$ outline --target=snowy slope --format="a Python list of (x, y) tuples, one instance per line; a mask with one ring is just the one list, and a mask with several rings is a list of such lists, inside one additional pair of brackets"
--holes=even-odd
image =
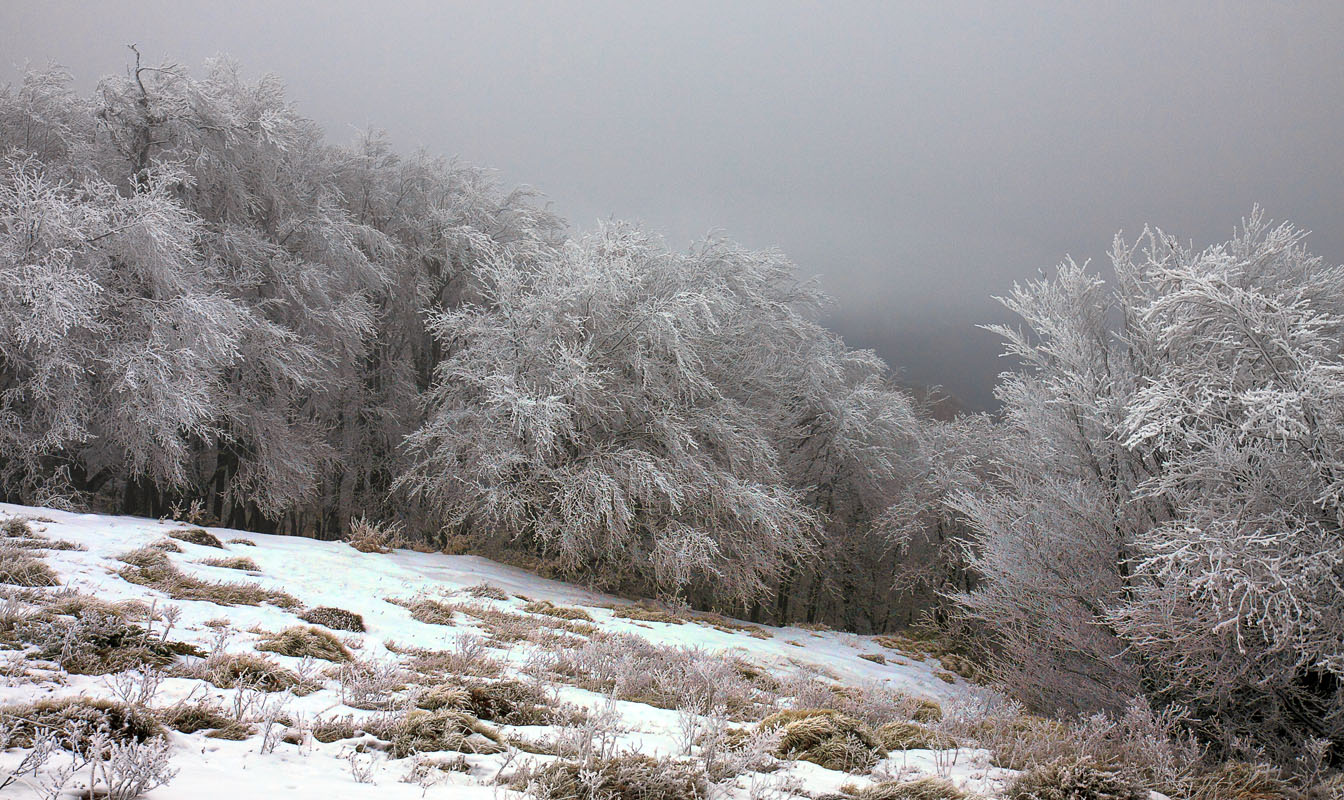
[[(734, 655), (781, 678), (802, 671), (820, 674), (846, 686), (880, 685), (947, 703), (968, 690), (964, 683), (949, 683), (935, 661), (900, 655), (869, 637), (840, 632), (744, 625), (744, 630), (713, 627), (711, 616), (679, 625), (614, 617), (612, 608), (629, 602), (479, 558), (400, 550), (386, 555), (360, 553), (346, 544), (209, 528), (221, 541), (243, 538), (257, 545), (227, 544), (227, 554), (253, 558), (260, 570), (246, 573), (193, 563), (223, 553), (215, 548), (179, 542), (183, 552), (169, 556), (182, 571), (209, 580), (250, 582), (287, 592), (308, 607), (333, 606), (362, 614), (368, 632), (342, 635), (361, 660), (393, 661), (408, 647), (451, 650), (460, 638), (484, 635), (473, 624), (433, 625), (414, 620), (408, 610), (387, 600), (420, 596), (453, 598), (469, 587), (488, 584), (503, 590), (509, 599), (465, 598), (520, 614), (527, 599), (583, 608), (604, 632), (633, 634), (652, 643)], [(174, 732), (176, 779), (145, 797), (233, 798), (244, 792), (295, 798), (508, 797), (517, 794), (490, 782), (507, 756), (468, 755), (472, 772), (447, 774), (444, 782), (427, 788), (400, 780), (408, 765), (376, 753), (352, 757), (349, 744), (308, 741), (261, 754), (259, 737), (233, 742)], [(300, 624), (296, 609), (176, 600), (118, 577), (119, 555), (159, 540), (182, 523), (66, 512), (0, 504), (0, 520), (17, 515), (50, 520), (33, 524), (46, 538), (71, 541), (87, 549), (51, 551), (45, 559), (66, 585), (108, 601), (139, 600), (182, 610), (171, 637), (209, 649), (220, 646), (220, 617), (233, 632), (225, 647), (249, 652), (260, 635)], [(985, 751), (911, 751), (892, 753), (878, 772), (940, 773), (971, 790), (989, 793), (1000, 787), (1007, 772), (990, 767)], [(785, 768), (769, 775), (749, 776), (722, 790), (726, 796), (762, 796), (762, 786), (804, 788), (806, 797), (869, 784), (872, 779), (826, 769), (807, 762), (785, 762)], [(619, 700), (613, 704), (625, 729), (621, 745), (655, 755), (676, 754), (679, 712)], [(107, 677), (51, 675), (39, 683), (10, 680), (0, 688), (0, 704), (31, 701), (35, 696), (111, 695)], [(339, 688), (330, 680), (322, 691), (292, 699), (292, 713), (306, 716), (368, 713), (342, 706)], [(198, 681), (173, 677), (164, 682), (156, 706), (205, 690), (226, 702), (232, 693)], [(525, 642), (491, 654), (512, 668), (525, 664), (538, 646)], [(559, 696), (577, 705), (599, 710), (607, 702), (600, 694), (567, 686)], [(351, 757), (373, 769), (372, 783), (358, 783), (352, 776)], [(15, 797), (38, 797), (33, 790), (11, 785)], [(0, 753), (0, 764), (14, 764), (20, 753)], [(862, 654), (885, 656), (886, 665), (860, 658)]]

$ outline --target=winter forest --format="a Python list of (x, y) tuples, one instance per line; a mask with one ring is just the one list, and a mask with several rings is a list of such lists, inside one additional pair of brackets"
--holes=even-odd
[(189, 67), (135, 62), (83, 94), (60, 68), (34, 70), (0, 94), (0, 500), (28, 506), (160, 518), (327, 541), (374, 534), (429, 552), (478, 555), (596, 590), (769, 624), (936, 638), (1030, 713), (1058, 719), (1145, 714), (1165, 725), (1161, 747), (1194, 747), (1205, 765), (1256, 764), (1305, 790), (1344, 758), (1344, 269), (1313, 256), (1306, 233), (1258, 208), (1227, 222), (1228, 240), (1199, 246), (1156, 226), (1113, 240), (1107, 264), (1064, 262), (996, 293), (1017, 322), (993, 327), (1007, 356), (995, 391), (999, 410), (948, 417), (898, 383), (898, 372), (871, 351), (853, 349), (821, 322), (832, 301), (788, 256), (713, 237), (679, 251), (638, 225), (612, 221), (578, 234), (535, 192), (504, 187), (486, 169), (403, 148), (376, 129), (336, 142), (287, 97), (283, 81), (225, 60)]

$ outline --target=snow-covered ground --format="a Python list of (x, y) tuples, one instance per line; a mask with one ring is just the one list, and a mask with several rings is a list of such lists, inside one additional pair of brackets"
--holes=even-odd
[[(359, 659), (385, 663), (404, 659), (407, 649), (452, 650), (463, 640), (486, 637), (478, 622), (467, 617), (449, 627), (416, 621), (407, 608), (388, 601), (424, 597), (483, 604), (521, 615), (528, 600), (581, 608), (602, 632), (631, 634), (652, 643), (733, 656), (783, 680), (802, 673), (853, 688), (880, 686), (947, 704), (968, 691), (963, 681), (951, 682), (936, 661), (894, 651), (867, 635), (740, 624), (714, 626), (714, 617), (689, 615), (684, 623), (641, 621), (614, 616), (614, 608), (630, 602), (478, 558), (399, 550), (389, 554), (364, 554), (345, 544), (208, 527), (220, 540), (245, 539), (256, 546), (227, 543), (227, 555), (251, 557), (260, 569), (248, 572), (196, 564), (203, 558), (226, 555), (216, 548), (179, 542), (182, 552), (168, 554), (179, 570), (203, 579), (253, 583), (289, 593), (306, 607), (333, 606), (362, 615), (367, 631), (339, 634)], [(519, 796), (495, 780), (502, 767), (515, 770), (522, 760), (551, 757), (517, 752), (465, 756), (471, 772), (446, 772), (434, 786), (404, 781), (412, 760), (391, 758), (379, 751), (356, 753), (351, 742), (319, 743), (307, 735), (264, 754), (260, 735), (239, 742), (175, 732), (169, 734), (178, 773), (172, 782), (145, 795), (149, 798), (234, 798), (241, 795), (304, 798), (416, 797), (499, 798)], [(73, 542), (86, 549), (52, 550), (44, 557), (65, 586), (110, 602), (133, 600), (181, 609), (170, 638), (210, 649), (251, 652), (260, 637), (300, 624), (299, 609), (177, 600), (119, 577), (119, 555), (160, 540), (183, 523), (0, 504), (0, 521), (15, 516), (43, 519), (32, 526), (46, 538)], [(722, 797), (814, 796), (867, 786), (878, 776), (938, 774), (969, 790), (992, 796), (1010, 773), (991, 766), (988, 752), (965, 749), (892, 751), (872, 772), (851, 775), (803, 761), (787, 761), (769, 774), (749, 773), (714, 789)], [(567, 686), (556, 690), (562, 700), (595, 711), (610, 704), (620, 716), (619, 746), (656, 756), (679, 756), (685, 745), (685, 714)], [(37, 672), (23, 679), (0, 677), (0, 705), (73, 695), (113, 697), (110, 678)], [(320, 691), (288, 700), (290, 717), (313, 718), (371, 713), (343, 706), (339, 682), (327, 677)], [(167, 705), (194, 692), (229, 704), (235, 693), (192, 678), (166, 678), (153, 704)], [(490, 652), (508, 674), (534, 661), (545, 646), (523, 641)], [(544, 738), (551, 730), (498, 726), (517, 739)], [(507, 600), (474, 597), (464, 591), (485, 584), (499, 588)], [(36, 789), (18, 783), (5, 790), (17, 798), (40, 797)], [(0, 755), (0, 766), (13, 766), (23, 754), (15, 749)], [(266, 654), (284, 666), (310, 668), (289, 657)], [(372, 770), (363, 783), (353, 777), (361, 769)], [(884, 656), (886, 664), (859, 657)], [(219, 633), (226, 618), (228, 635)]]

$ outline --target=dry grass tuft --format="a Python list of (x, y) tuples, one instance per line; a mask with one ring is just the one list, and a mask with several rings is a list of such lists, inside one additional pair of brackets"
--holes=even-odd
[(403, 546), (401, 524), (384, 524), (371, 521), (363, 516), (350, 522), (350, 529), (344, 540), (359, 552), (384, 554), (392, 552), (395, 548)]
[(561, 606), (554, 605), (548, 601), (534, 601), (526, 604), (522, 610), (531, 613), (540, 614), (566, 620), (579, 620), (592, 623), (593, 617), (585, 610), (577, 607)]
[(300, 615), (300, 619), (311, 624), (319, 625), (336, 630), (361, 633), (367, 631), (361, 614), (334, 607), (320, 606), (305, 611)]
[(1190, 800), (1298, 800), (1301, 796), (1293, 786), (1284, 780), (1279, 770), (1267, 765), (1233, 761), (1222, 764), (1219, 768), (1195, 778)]
[(239, 556), (231, 556), (227, 557), (219, 557), (203, 559), (197, 562), (202, 565), (250, 572), (260, 572), (260, 567), (251, 558)]
[(189, 676), (203, 679), (220, 688), (230, 689), (244, 687), (266, 692), (293, 690), (300, 695), (304, 688), (298, 673), (288, 669), (265, 657), (247, 653), (230, 654), (213, 654), (191, 670)]
[(896, 781), (877, 784), (867, 788), (858, 793), (857, 800), (969, 800), (970, 795), (945, 779), (934, 777), (925, 777), (912, 781), (900, 782)]
[(292, 596), (282, 591), (269, 589), (253, 584), (205, 581), (181, 572), (163, 552), (153, 548), (141, 548), (122, 555), (119, 559), (128, 565), (117, 573), (124, 580), (160, 591), (176, 599), (206, 601), (226, 606), (269, 604), (288, 609), (300, 607), (300, 603)]
[(163, 723), (174, 730), (188, 734), (204, 730), (225, 730), (235, 725), (236, 721), (225, 713), (220, 707), (210, 702), (203, 701), (194, 703), (174, 705), (161, 712), (160, 717)]
[(867, 726), (858, 720), (829, 709), (808, 709), (779, 712), (761, 720), (758, 730), (767, 731), (782, 729), (783, 734), (776, 752), (779, 757), (790, 760), (805, 760), (827, 768), (850, 772), (862, 772), (872, 767), (883, 755), (882, 747)]
[(0, 546), (0, 583), (26, 587), (46, 587), (59, 585), (59, 580), (55, 572), (29, 549), (4, 544)]
[(236, 544), (244, 546), (250, 546), (254, 547), (257, 546), (255, 542), (249, 539), (238, 537), (227, 540), (227, 544)]
[(880, 727), (877, 732), (877, 738), (886, 750), (947, 750), (959, 746), (953, 737), (915, 722), (890, 722)]
[(395, 758), (403, 758), (424, 752), (453, 751), (478, 754), (491, 754), (505, 751), (498, 732), (465, 712), (449, 710), (430, 711), (412, 711), (396, 721), (382, 732), (391, 743), (390, 754)]
[(682, 761), (656, 759), (647, 755), (631, 753), (596, 759), (586, 765), (562, 761), (550, 763), (535, 773), (527, 772), (524, 780), (515, 781), (514, 788), (540, 800), (699, 800), (707, 796), (708, 785), (703, 772), (697, 765)]
[(192, 544), (220, 549), (225, 549), (223, 544), (216, 536), (201, 528), (184, 528), (169, 531), (167, 535), (171, 538)]
[[(1148, 800), (1149, 791), (1126, 781), (1115, 773), (1100, 769), (1085, 761), (1077, 762), (1065, 761), (1034, 767), (1020, 774), (1010, 785), (1004, 797), (1008, 800)], [(1220, 800), (1233, 800), (1231, 795), (1220, 795)]]
[(298, 658), (309, 657), (340, 663), (349, 662), (352, 657), (350, 652), (338, 638), (332, 634), (314, 627), (294, 626), (272, 635), (265, 639), (257, 645), (257, 650), (277, 653), (281, 655)]
[(45, 699), (22, 705), (0, 707), (0, 719), (10, 724), (10, 746), (31, 747), (35, 737), (41, 729), (59, 731), (63, 746), (75, 752), (84, 752), (90, 737), (103, 730), (116, 742), (130, 741), (141, 742), (163, 734), (163, 728), (149, 713), (114, 701), (81, 698)]
[(484, 582), (465, 588), (463, 592), (477, 598), (491, 599), (499, 601), (505, 601), (509, 599), (509, 594), (502, 589), (492, 584), (485, 582)]
[(668, 624), (685, 624), (688, 620), (668, 609), (662, 609), (647, 603), (643, 602), (637, 605), (619, 606), (612, 610), (614, 617), (644, 622), (656, 622)]

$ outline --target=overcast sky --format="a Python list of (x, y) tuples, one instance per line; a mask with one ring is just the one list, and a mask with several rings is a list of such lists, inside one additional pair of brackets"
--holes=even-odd
[(1116, 230), (1136, 232), (1148, 221), (1199, 244), (1223, 240), (1254, 203), (1314, 231), (1309, 243), (1327, 261), (1344, 261), (1344, 46), (1344, 3), (1088, 3), (1034, 4), (701, 2), (526, 3), (150, 2), (0, 2), (0, 82), (12, 81), (26, 63), (60, 62), (89, 88), (100, 74), (125, 70), (131, 41), (153, 62), (168, 59), (195, 68), (215, 54), (230, 54), (251, 71), (282, 76), (296, 105), (342, 143), (364, 126), (382, 127), (405, 151), (420, 146), (498, 170), (504, 182), (535, 185), (577, 230), (609, 217), (639, 220), (679, 248), (715, 229), (754, 247), (779, 247), (837, 298), (831, 322), (854, 345), (873, 346), (911, 381), (941, 384), (975, 408), (989, 405), (998, 344), (974, 324), (1004, 318), (989, 297), (1071, 255), (1101, 260)]

